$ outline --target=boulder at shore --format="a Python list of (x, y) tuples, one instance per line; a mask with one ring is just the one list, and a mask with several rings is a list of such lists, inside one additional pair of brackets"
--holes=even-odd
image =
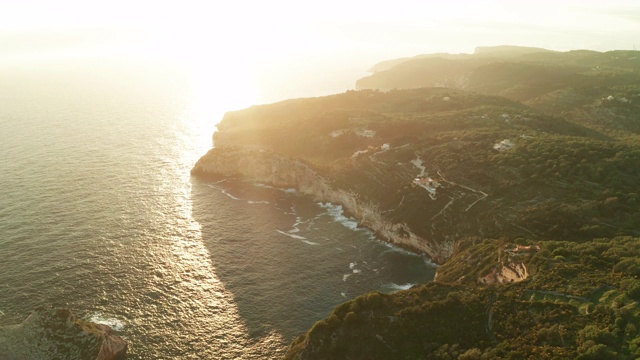
[(111, 329), (107, 325), (102, 325), (79, 319), (67, 309), (43, 308), (37, 309), (21, 324), (0, 327), (0, 358), (9, 360), (68, 359), (122, 360), (126, 358), (127, 342), (112, 333)]

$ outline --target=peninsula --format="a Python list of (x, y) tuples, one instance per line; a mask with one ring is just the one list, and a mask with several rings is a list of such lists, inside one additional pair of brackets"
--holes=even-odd
[(427, 256), (440, 265), (435, 282), (392, 294), (370, 293), (339, 306), (331, 316), (294, 341), (287, 357), (294, 359), (346, 358), (399, 359), (435, 359), (528, 358), (571, 359), (634, 358), (640, 355), (640, 280), (640, 166), (640, 53), (631, 51), (598, 52), (582, 51), (558, 52), (535, 48), (497, 47), (478, 49), (475, 54), (437, 54), (395, 60), (376, 65), (374, 74), (357, 82), (358, 90), (319, 98), (296, 99), (227, 113), (213, 136), (214, 147), (196, 163), (191, 174), (204, 177), (241, 177), (281, 187), (294, 187), (307, 196), (341, 205), (364, 226), (376, 231), (379, 238)]

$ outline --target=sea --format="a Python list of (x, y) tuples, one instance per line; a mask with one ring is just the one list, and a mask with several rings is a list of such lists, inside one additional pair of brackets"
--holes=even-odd
[[(291, 341), (330, 314), (335, 306), (371, 291), (392, 292), (432, 280), (436, 269), (428, 259), (385, 243), (344, 213), (340, 205), (314, 201), (290, 189), (233, 178), (206, 181), (190, 176), (191, 167), (212, 145), (211, 135), (224, 112), (263, 99), (242, 97), (243, 91), (227, 76), (210, 75), (206, 83), (169, 65), (91, 60), (13, 64), (0, 67), (0, 326), (19, 323), (40, 306), (68, 307), (81, 318), (108, 325), (129, 343), (129, 359), (269, 359), (282, 357)], [(358, 77), (353, 74), (334, 88), (293, 92), (281, 87), (279, 94), (289, 97), (344, 92)], [(231, 90), (241, 98), (225, 98)]]

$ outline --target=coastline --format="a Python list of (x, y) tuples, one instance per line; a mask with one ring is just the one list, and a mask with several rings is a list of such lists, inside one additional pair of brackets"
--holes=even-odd
[(376, 205), (360, 201), (357, 194), (340, 189), (333, 188), (328, 180), (320, 175), (308, 165), (265, 150), (226, 146), (218, 148), (213, 148), (198, 160), (191, 171), (192, 176), (207, 178), (216, 178), (216, 176), (237, 176), (268, 184), (275, 187), (294, 188), (300, 193), (310, 197), (316, 201), (341, 205), (345, 213), (357, 220), (359, 225), (368, 229), (375, 234), (376, 238), (414, 253), (426, 256), (436, 265), (441, 265), (451, 256), (455, 242), (447, 241), (440, 243), (421, 237), (413, 232), (405, 223), (393, 223), (383, 215)]

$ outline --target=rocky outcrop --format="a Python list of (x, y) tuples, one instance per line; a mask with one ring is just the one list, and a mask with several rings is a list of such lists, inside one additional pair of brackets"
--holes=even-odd
[(485, 275), (477, 277), (480, 284), (501, 284), (519, 282), (528, 279), (530, 274), (526, 264), (531, 254), (541, 250), (539, 246), (528, 246), (516, 245), (515, 248), (506, 247), (499, 257), (500, 265)]
[(394, 223), (384, 216), (376, 204), (360, 200), (360, 195), (351, 191), (334, 187), (328, 179), (322, 176), (309, 165), (301, 161), (288, 158), (270, 151), (241, 147), (230, 147), (226, 146), (212, 149), (197, 162), (192, 170), (192, 174), (198, 176), (236, 176), (249, 178), (256, 181), (270, 184), (277, 187), (287, 188), (294, 187), (301, 193), (312, 197), (318, 201), (329, 202), (342, 205), (345, 210), (359, 221), (361, 225), (370, 229), (377, 233), (381, 238), (394, 244), (417, 252), (424, 253), (437, 263), (441, 263), (447, 260), (453, 251), (453, 241), (436, 242), (417, 235), (405, 223)]
[(115, 335), (108, 326), (97, 324), (79, 319), (67, 309), (40, 308), (35, 311), (21, 324), (0, 327), (0, 358), (8, 360), (70, 359), (122, 360), (126, 359), (127, 342)]
[(484, 286), (489, 285), (515, 283), (530, 279), (532, 274), (531, 259), (541, 248), (536, 245), (524, 246), (511, 243), (504, 243), (505, 239), (487, 241), (477, 237), (461, 238), (456, 244), (453, 256), (442, 266), (438, 268), (435, 279), (442, 282)]
[(494, 269), (488, 274), (478, 279), (479, 283), (484, 284), (501, 284), (517, 282), (525, 280), (529, 277), (529, 272), (524, 262), (507, 262), (509, 263), (503, 264), (499, 267)]

